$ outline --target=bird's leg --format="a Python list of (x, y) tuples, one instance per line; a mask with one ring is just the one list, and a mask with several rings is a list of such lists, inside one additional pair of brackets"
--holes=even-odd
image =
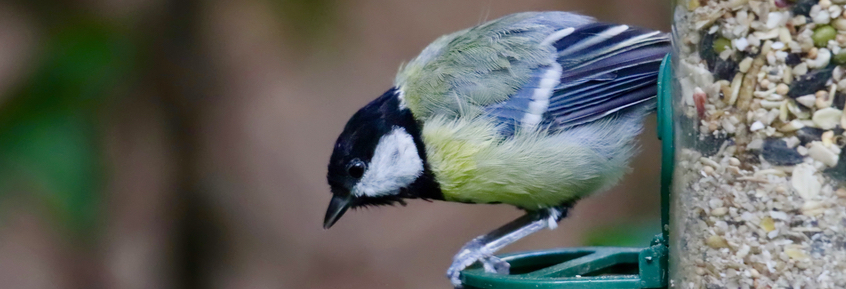
[(486, 272), (502, 274), (509, 274), (510, 264), (492, 255), (504, 247), (522, 238), (546, 228), (553, 229), (557, 226), (558, 221), (566, 216), (567, 207), (555, 207), (534, 212), (530, 212), (523, 216), (487, 234), (477, 237), (465, 244), (453, 258), (453, 262), (447, 272), (447, 276), (456, 288), (461, 288), (460, 271), (478, 261), (482, 262)]

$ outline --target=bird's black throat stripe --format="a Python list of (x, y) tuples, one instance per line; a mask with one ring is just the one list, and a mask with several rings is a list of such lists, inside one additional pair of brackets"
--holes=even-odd
[(387, 96), (386, 103), (388, 108), (394, 108), (393, 111), (388, 110), (389, 118), (396, 120), (396, 125), (403, 127), (412, 136), (419, 155), (424, 165), (424, 171), (422, 175), (406, 189), (405, 188), (399, 195), (406, 198), (418, 198), (426, 200), (444, 200), (443, 194), (431, 169), (427, 160), (426, 149), (421, 134), (422, 126), (414, 117), (411, 111), (407, 108), (400, 109), (399, 91), (395, 88), (390, 88), (383, 96)]

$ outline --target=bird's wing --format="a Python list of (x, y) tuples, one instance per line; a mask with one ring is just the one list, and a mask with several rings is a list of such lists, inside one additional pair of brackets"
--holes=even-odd
[(464, 117), (482, 114), (487, 107), (512, 99), (515, 94), (528, 83), (532, 83), (533, 74), (540, 71), (539, 67), (554, 65), (556, 61), (556, 50), (550, 42), (540, 45), (545, 39), (593, 22), (592, 18), (568, 12), (525, 12), (506, 16), (475, 27), (440, 37), (421, 52), (421, 54), (400, 69), (395, 84), (400, 94), (403, 105), (410, 109), (416, 118), (423, 120), (433, 116), (452, 118), (460, 116)]
[(508, 99), (485, 108), (485, 113), (501, 121), (504, 134), (512, 133), (518, 127), (532, 127), (542, 123), (554, 129), (561, 129), (593, 121), (630, 107), (651, 103), (657, 92), (656, 82), (661, 60), (671, 50), (668, 36), (661, 32), (608, 23), (591, 23), (579, 27), (561, 30), (550, 35), (545, 41), (551, 43), (557, 52), (557, 61), (549, 65), (539, 66), (534, 70), (530, 79)]

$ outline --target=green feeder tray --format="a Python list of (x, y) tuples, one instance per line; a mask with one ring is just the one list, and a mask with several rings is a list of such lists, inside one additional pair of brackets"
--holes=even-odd
[(662, 172), (661, 176), (662, 228), (662, 234), (654, 238), (650, 246), (645, 248), (597, 247), (565, 248), (507, 254), (497, 256), (511, 264), (510, 275), (501, 275), (486, 272), (478, 265), (462, 270), (461, 279), (466, 288), (476, 288), (541, 289), (545, 288), (568, 289), (626, 289), (667, 288), (668, 270), (668, 256), (669, 200), (674, 160), (671, 90), (672, 73), (669, 54), (661, 64), (658, 85), (658, 138), (662, 140)]

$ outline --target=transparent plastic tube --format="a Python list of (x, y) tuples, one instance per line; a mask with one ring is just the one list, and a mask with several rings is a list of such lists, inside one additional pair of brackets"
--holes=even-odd
[(674, 3), (673, 23), (675, 80), (673, 94), (676, 160), (671, 207), (671, 288), (846, 288), (846, 148), (844, 102), (846, 98), (846, 70), (840, 65), (846, 63), (846, 0), (679, 0)]

